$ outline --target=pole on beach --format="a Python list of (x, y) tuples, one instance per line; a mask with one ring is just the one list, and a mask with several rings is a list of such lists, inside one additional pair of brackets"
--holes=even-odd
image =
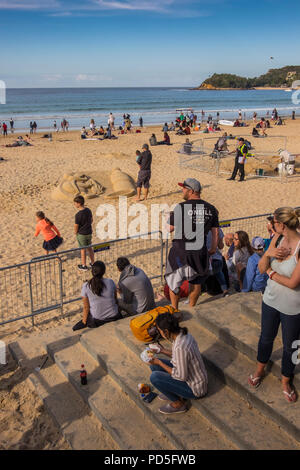
[(32, 284), (31, 267), (31, 263), (29, 263), (28, 266), (29, 284), (30, 301), (31, 305), (31, 310), (32, 326), (34, 326), (34, 320), (33, 303), (33, 299)]

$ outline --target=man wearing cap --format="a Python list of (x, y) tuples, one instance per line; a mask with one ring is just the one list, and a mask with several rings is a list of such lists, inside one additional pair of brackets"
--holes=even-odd
[[(190, 291), (189, 300), (190, 306), (195, 306), (201, 292), (201, 286), (206, 280), (209, 274), (209, 256), (216, 252), (218, 240), (218, 232), (219, 222), (217, 209), (212, 205), (201, 199), (201, 186), (199, 181), (193, 178), (188, 178), (182, 183), (177, 183), (182, 187), (184, 202), (178, 204), (170, 215), (168, 222), (168, 230), (174, 233), (174, 239), (168, 257), (165, 278), (170, 290), (170, 295), (172, 306), (176, 309), (178, 309), (180, 287), (184, 280), (188, 280), (190, 285)], [(208, 251), (206, 244), (207, 233), (211, 230), (212, 232), (211, 249)]]
[(144, 185), (144, 195), (144, 200), (146, 200), (148, 195), (150, 185), (151, 171), (152, 155), (149, 149), (148, 143), (142, 146), (143, 151), (136, 160), (140, 168), (138, 175), (137, 184), (137, 195), (136, 200), (141, 202), (141, 190)]
[(245, 275), (243, 281), (243, 285), (242, 292), (248, 292), (253, 291), (257, 292), (259, 291), (264, 292), (268, 279), (268, 275), (265, 273), (261, 274), (258, 268), (258, 264), (264, 252), (265, 244), (264, 239), (257, 236), (252, 239), (252, 247), (254, 250), (254, 254), (249, 257), (247, 264)]
[(238, 143), (238, 145), (236, 150), (235, 165), (231, 177), (227, 179), (230, 180), (235, 180), (235, 178), (239, 170), (240, 176), (240, 180), (238, 181), (244, 181), (245, 177), (244, 166), (245, 162), (248, 152), (248, 148), (245, 142), (244, 138), (239, 138)]

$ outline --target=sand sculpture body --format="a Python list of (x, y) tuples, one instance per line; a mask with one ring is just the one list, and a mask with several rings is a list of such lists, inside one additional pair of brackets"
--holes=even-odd
[(112, 198), (120, 196), (125, 196), (129, 197), (134, 195), (136, 192), (134, 183), (131, 177), (127, 174), (120, 170), (120, 168), (114, 168), (111, 173), (111, 180), (113, 188), (113, 192), (106, 195), (107, 198)]
[(104, 190), (103, 186), (98, 182), (92, 178), (90, 176), (78, 173), (73, 174), (65, 174), (62, 179), (58, 186), (53, 191), (51, 196), (53, 200), (60, 201), (68, 201), (72, 202), (75, 197), (81, 195), (87, 199), (96, 197), (102, 194)]

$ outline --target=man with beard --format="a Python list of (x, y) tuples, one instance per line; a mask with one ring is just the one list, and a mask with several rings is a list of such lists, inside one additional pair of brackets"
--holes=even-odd
[[(201, 199), (201, 186), (200, 182), (193, 178), (188, 178), (182, 183), (177, 183), (182, 187), (184, 202), (178, 204), (170, 215), (168, 222), (168, 230), (175, 233), (172, 245), (168, 257), (165, 278), (170, 290), (170, 295), (172, 306), (177, 310), (180, 296), (180, 287), (184, 280), (188, 280), (190, 286), (189, 303), (191, 307), (195, 306), (200, 295), (201, 291), (201, 284), (204, 284), (209, 274), (209, 257), (216, 252), (218, 240), (218, 232), (219, 222), (217, 209), (212, 205)], [(212, 234), (211, 248), (208, 250), (206, 244), (207, 233), (211, 230)]]

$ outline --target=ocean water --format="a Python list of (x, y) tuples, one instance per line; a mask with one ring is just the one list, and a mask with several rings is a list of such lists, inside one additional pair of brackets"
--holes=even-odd
[(138, 120), (141, 115), (145, 125), (156, 124), (173, 121), (178, 114), (176, 110), (182, 108), (192, 108), (201, 119), (201, 110), (205, 110), (205, 117), (210, 113), (214, 118), (218, 111), (221, 119), (237, 119), (240, 108), (247, 119), (251, 117), (254, 111), (258, 112), (258, 117), (268, 115), (275, 106), (282, 116), (289, 116), (294, 109), (300, 115), (300, 107), (292, 103), (292, 93), (281, 90), (226, 90), (222, 91), (192, 90), (185, 88), (51, 88), (41, 88), (39, 89), (7, 89), (6, 104), (0, 106), (0, 120), (7, 122), (12, 117), (15, 123), (15, 128), (21, 130), (29, 128), (29, 122), (35, 120), (38, 125), (38, 130), (48, 130), (53, 128), (53, 120), (57, 121), (58, 127), (63, 117), (70, 122), (70, 129), (80, 128), (84, 125), (88, 126), (91, 118), (95, 119), (96, 125), (106, 125), (109, 113), (113, 112), (116, 118), (116, 125), (122, 124), (122, 117), (124, 113), (130, 113), (134, 125), (138, 125)]

